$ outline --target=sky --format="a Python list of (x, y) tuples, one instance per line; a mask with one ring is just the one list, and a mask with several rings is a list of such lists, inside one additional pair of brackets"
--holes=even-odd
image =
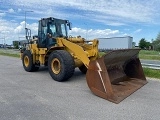
[(145, 38), (149, 42), (156, 38), (160, 30), (160, 0), (154, 0), (150, 1), (146, 0), (66, 0), (8, 0), (0, 0), (0, 44), (12, 44), (12, 41), (17, 40), (24, 40), (25, 34), (25, 12), (26, 14), (26, 27), (32, 30), (32, 35), (38, 35), (38, 21), (42, 18), (53, 17), (61, 19), (65, 19), (69, 20), (72, 24), (72, 29), (69, 33), (69, 35), (76, 36), (80, 35), (88, 40), (99, 38), (121, 37), (125, 36), (129, 36), (133, 37), (133, 41), (138, 45), (140, 39)]

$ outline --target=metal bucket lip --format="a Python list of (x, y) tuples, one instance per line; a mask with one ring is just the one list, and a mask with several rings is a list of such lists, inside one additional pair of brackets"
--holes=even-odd
[(106, 56), (110, 54), (114, 54), (113, 53), (118, 51), (121, 52), (136, 51), (137, 51), (138, 54), (141, 49), (137, 48), (135, 49), (120, 49), (112, 50), (103, 55), (102, 57)]
[(112, 50), (108, 52), (107, 53), (107, 54), (111, 54), (112, 52), (119, 51), (132, 51), (130, 50), (134, 51), (132, 50), (139, 51), (142, 49), (138, 48), (131, 48), (129, 49), (118, 49)]

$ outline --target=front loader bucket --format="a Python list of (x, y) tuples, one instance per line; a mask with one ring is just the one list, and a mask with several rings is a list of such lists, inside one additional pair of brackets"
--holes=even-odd
[(117, 104), (127, 97), (140, 88), (147, 83), (140, 61), (138, 57), (138, 52), (139, 54), (140, 49), (124, 49), (122, 50), (115, 50), (110, 52), (98, 59), (93, 61), (90, 61), (87, 73), (86, 75), (87, 83), (92, 92), (98, 96), (108, 100)]

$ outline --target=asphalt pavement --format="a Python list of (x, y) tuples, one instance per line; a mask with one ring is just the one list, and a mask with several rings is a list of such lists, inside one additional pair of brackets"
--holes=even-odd
[(141, 63), (150, 64), (160, 65), (160, 60), (147, 60), (141, 59), (141, 61), (140, 59)]
[(119, 104), (115, 104), (94, 95), (89, 89), (86, 82), (85, 77), (77, 68), (72, 78), (68, 81), (64, 82), (57, 82), (52, 79), (49, 74), (47, 68), (42, 68), (37, 72), (31, 72), (31, 73), (24, 71), (21, 60), (18, 58), (3, 56), (0, 55), (0, 120), (160, 120), (160, 82), (156, 81), (148, 80), (148, 84), (143, 87), (134, 93)]

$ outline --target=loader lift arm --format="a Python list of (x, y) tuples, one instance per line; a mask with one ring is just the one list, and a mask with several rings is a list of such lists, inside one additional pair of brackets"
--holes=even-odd
[(93, 44), (89, 46), (92, 46), (92, 52), (90, 55), (89, 52), (85, 51), (84, 50), (82, 47), (76, 44), (69, 41), (70, 40), (60, 39), (62, 43), (66, 48), (67, 49), (71, 51), (74, 55), (75, 56), (80, 60), (82, 61), (84, 65), (88, 68), (90, 60), (89, 57), (96, 57), (93, 59), (97, 59), (98, 51), (97, 47), (98, 45), (98, 41), (97, 40), (93, 40)]

